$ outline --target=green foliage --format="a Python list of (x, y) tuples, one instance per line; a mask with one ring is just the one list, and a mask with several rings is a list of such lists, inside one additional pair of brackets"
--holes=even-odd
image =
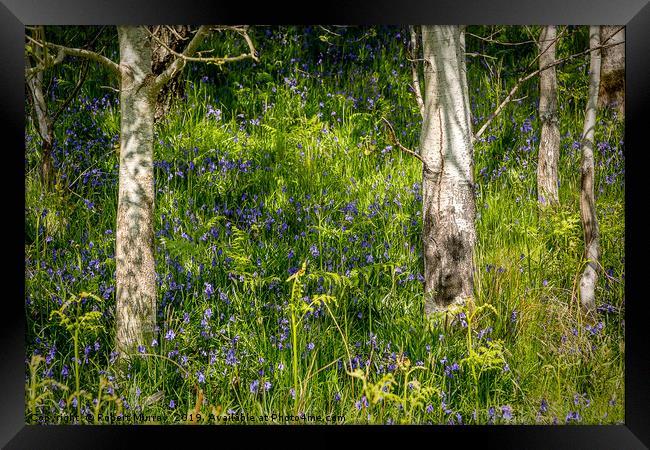
[[(582, 58), (558, 66), (561, 135), (560, 208), (541, 212), (537, 205), (535, 174), (540, 125), (537, 116), (538, 84), (531, 78), (475, 145), (476, 231), (474, 299), (440, 322), (426, 320), (422, 311), (422, 169), (419, 161), (391, 147), (379, 119), (389, 118), (402, 145), (417, 150), (421, 121), (411, 90), (411, 69), (407, 60), (408, 30), (392, 27), (255, 27), (252, 33), (261, 61), (219, 66), (187, 65), (186, 96), (156, 128), (154, 141), (156, 262), (159, 304), (155, 342), (145, 342), (121, 376), (113, 362), (115, 239), (118, 163), (113, 147), (119, 140), (119, 105), (108, 87), (113, 81), (97, 67), (56, 128), (57, 188), (44, 194), (38, 181), (39, 143), (32, 123), (26, 125), (25, 267), (27, 335), (26, 410), (31, 422), (65, 423), (66, 416), (102, 424), (99, 416), (136, 411), (162, 418), (161, 423), (220, 423), (233, 412), (253, 415), (344, 416), (344, 423), (564, 423), (569, 412), (578, 412), (583, 423), (608, 424), (624, 420), (625, 229), (623, 123), (608, 111), (600, 113), (596, 133), (596, 186), (603, 268), (597, 285), (599, 320), (595, 326), (582, 323), (577, 312), (576, 280), (582, 263), (582, 236), (578, 205), (580, 141), (586, 72)], [(537, 27), (468, 27), (469, 32), (491, 40), (466, 37), (468, 56), (468, 79), (473, 128), (478, 129), (535, 59)], [(561, 38), (557, 56), (566, 56), (586, 49), (584, 27), (573, 27)], [(246, 48), (239, 37), (223, 32), (209, 39), (213, 54), (238, 54)], [(47, 79), (74, 80), (76, 62), (47, 73)], [(51, 38), (74, 39), (74, 30), (59, 29)], [(106, 54), (115, 57), (113, 41), (105, 36)]]

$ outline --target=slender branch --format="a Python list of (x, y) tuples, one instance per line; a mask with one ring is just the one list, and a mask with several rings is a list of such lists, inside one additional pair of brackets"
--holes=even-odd
[(392, 126), (388, 120), (384, 116), (380, 119), (386, 124), (389, 131), (389, 135), (391, 140), (396, 144), (398, 148), (404, 152), (413, 156), (420, 160), (424, 165), (425, 163), (422, 157), (417, 153), (403, 146), (396, 137), (395, 132)]
[[(609, 41), (617, 34), (621, 31), (625, 29), (625, 26), (621, 26), (616, 30), (609, 36), (603, 40), (600, 44), (602, 46)], [(610, 46), (618, 45), (619, 43), (612, 45)], [(621, 43), (625, 42), (623, 41), (619, 42)], [(607, 47), (605, 48), (610, 48), (608, 47)]]
[[(65, 56), (65, 52), (63, 50), (59, 50), (56, 57), (49, 57), (49, 60), (43, 60), (39, 58), (34, 57), (35, 60), (38, 59), (36, 66), (28, 68), (25, 72), (27, 77), (31, 77), (37, 73), (41, 72), (62, 62)], [(27, 37), (31, 40), (34, 40), (30, 37)]]
[(539, 43), (540, 50), (534, 59), (528, 64), (527, 68), (529, 68), (536, 64), (539, 58), (547, 52), (555, 43), (559, 42), (559, 40), (567, 31), (569, 27), (565, 27), (560, 33), (558, 33), (554, 39), (550, 41), (546, 47), (542, 49), (542, 42)]
[(341, 37), (341, 35), (332, 31), (321, 25), (318, 25), (318, 27), (322, 29), (326, 32), (330, 34), (332, 34), (336, 36)]
[(496, 60), (498, 58), (493, 56), (480, 53), (470, 52), (466, 52), (465, 54), (466, 56), (477, 57), (482, 57)]
[(421, 58), (414, 58), (406, 57), (405, 59), (410, 62), (425, 62), (426, 60), (427, 59)]
[(221, 27), (217, 29), (226, 29), (235, 31), (243, 36), (249, 48), (250, 52), (233, 57), (193, 57), (203, 40), (209, 33), (211, 27), (205, 26), (201, 26), (197, 31), (192, 39), (186, 47), (183, 53), (179, 53), (170, 48), (152, 32), (148, 30), (154, 39), (167, 50), (176, 57), (172, 63), (159, 75), (155, 79), (154, 83), (157, 88), (161, 87), (183, 69), (187, 62), (200, 62), (220, 64), (238, 61), (246, 59), (252, 59), (257, 62), (260, 62), (256, 55), (256, 51), (250, 38), (247, 33), (246, 28), (232, 27)]
[(70, 103), (75, 96), (76, 96), (84, 82), (86, 78), (88, 71), (89, 65), (87, 59), (84, 65), (83, 70), (80, 76), (77, 84), (70, 95), (66, 99), (58, 110), (52, 117), (51, 124), (55, 124), (61, 114), (64, 110)]
[(476, 141), (486, 130), (491, 123), (496, 117), (512, 99), (514, 95), (524, 82), (532, 78), (542, 72), (572, 59), (588, 54), (594, 51), (619, 45), (625, 43), (623, 42), (606, 45), (601, 45), (597, 47), (591, 48), (579, 53), (571, 55), (567, 57), (559, 59), (552, 63), (532, 72), (525, 76), (519, 78), (514, 86), (509, 93), (492, 114), (488, 118), (478, 131), (474, 135), (472, 141)]
[(483, 41), (500, 45), (509, 46), (515, 46), (526, 45), (531, 43), (535, 43), (537, 41), (532, 40), (520, 42), (502, 42), (492, 39), (492, 35), (493, 36), (497, 34), (502, 30), (500, 30), (487, 37), (482, 37), (472, 33), (466, 32), (466, 34), (473, 37)]
[(197, 31), (192, 39), (186, 47), (183, 53), (181, 54), (171, 49), (154, 34), (150, 32), (151, 36), (161, 45), (169, 51), (170, 53), (175, 55), (176, 57), (172, 63), (168, 65), (166, 69), (160, 74), (156, 78), (154, 82), (157, 88), (161, 87), (171, 79), (179, 72), (183, 69), (189, 56), (194, 54), (208, 32), (208, 26), (201, 26)]
[(188, 37), (181, 36), (176, 29), (172, 26), (166, 26), (167, 29), (180, 41), (184, 41), (188, 40)]
[[(76, 48), (72, 48), (48, 42), (40, 42), (28, 36), (26, 36), (28, 40), (43, 48), (51, 48), (59, 50), (59, 55), (63, 52), (66, 55), (86, 58), (102, 64), (118, 76), (120, 76), (120, 72), (118, 64), (106, 57), (95, 52), (89, 50)], [(57, 61), (59, 56), (57, 56)]]
[[(425, 110), (424, 103), (421, 91), (418, 69), (417, 63), (413, 62), (411, 65), (412, 70), (413, 86), (413, 90), (415, 94), (417, 104), (422, 118), (424, 118)], [(418, 52), (418, 46), (417, 33), (414, 26), (409, 26), (411, 43), (412, 61), (414, 61), (417, 56)]]

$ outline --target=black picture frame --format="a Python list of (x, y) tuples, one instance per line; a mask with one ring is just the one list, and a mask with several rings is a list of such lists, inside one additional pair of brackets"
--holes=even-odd
[(2, 66), (0, 76), (2, 122), (9, 130), (3, 135), (4, 158), (4, 201), (19, 217), (24, 209), (24, 195), (15, 191), (24, 178), (24, 25), (84, 25), (160, 23), (331, 24), (581, 24), (626, 24), (626, 117), (625, 145), (626, 159), (626, 254), (625, 424), (605, 426), (416, 426), (394, 427), (342, 426), (336, 427), (300, 426), (296, 427), (86, 426), (27, 426), (24, 422), (25, 349), (24, 286), (19, 281), (23, 275), (24, 243), (12, 237), (22, 235), (21, 221), (11, 222), (7, 241), (16, 247), (5, 253), (6, 268), (5, 278), (13, 289), (6, 292), (3, 308), (4, 323), (0, 330), (0, 382), (1, 396), (0, 444), (8, 448), (97, 448), (134, 445), (141, 439), (148, 440), (147, 447), (201, 445), (197, 439), (223, 444), (224, 432), (238, 445), (271, 433), (274, 441), (282, 445), (294, 443), (308, 447), (326, 433), (335, 440), (360, 436), (374, 439), (397, 438), (407, 445), (450, 445), (462, 447), (470, 441), (482, 447), (545, 449), (549, 448), (630, 449), (650, 447), (649, 339), (646, 330), (642, 275), (646, 264), (639, 244), (644, 242), (641, 204), (645, 196), (644, 159), (648, 139), (644, 131), (650, 99), (650, 5), (647, 0), (520, 0), (516, 3), (505, 0), (417, 0), (333, 1), (322, 4), (268, 2), (254, 6), (248, 3), (201, 0), (102, 1), (74, 0), (2, 0), (0, 7), (0, 46)]

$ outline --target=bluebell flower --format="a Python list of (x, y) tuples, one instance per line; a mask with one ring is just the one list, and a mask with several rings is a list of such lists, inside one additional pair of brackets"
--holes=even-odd
[(581, 419), (580, 415), (577, 411), (575, 412), (569, 412), (566, 417), (565, 419), (566, 423), (568, 423), (572, 421), (576, 421), (577, 422), (581, 421)]
[(548, 404), (546, 400), (547, 399), (542, 399), (540, 405), (540, 413), (545, 413), (548, 409)]
[(207, 321), (208, 320), (212, 317), (212, 310), (209, 308), (207, 308), (204, 312), (204, 317)]
[(513, 310), (511, 314), (511, 322), (516, 322), (518, 316), (518, 312), (517, 310)]
[(231, 348), (227, 353), (225, 360), (226, 364), (232, 366), (236, 366), (239, 362), (236, 357), (236, 353), (234, 348)]

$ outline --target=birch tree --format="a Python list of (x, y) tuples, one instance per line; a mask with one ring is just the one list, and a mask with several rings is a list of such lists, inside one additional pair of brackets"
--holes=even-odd
[[(175, 56), (172, 52), (181, 52), (190, 36), (190, 28), (184, 25), (168, 26), (159, 25), (154, 27), (152, 31), (155, 38), (153, 42), (152, 57), (152, 73), (157, 76), (162, 73)], [(183, 96), (184, 92), (184, 80), (181, 79), (179, 71), (172, 79), (163, 86), (158, 94), (154, 116), (155, 121), (158, 121), (169, 112), (174, 101)]]
[[(591, 54), (593, 68), (600, 61), (600, 42), (592, 42), (589, 49), (560, 59), (553, 56), (557, 30), (545, 30), (539, 40), (547, 42), (548, 56), (545, 61), (539, 61), (539, 68), (518, 78), (505, 97), (473, 135), (471, 129), (465, 62), (464, 32), (457, 26), (421, 26), (423, 55), (418, 55), (418, 36), (416, 27), (411, 27), (410, 59), (412, 63), (413, 90), (423, 121), (419, 151), (410, 150), (400, 143), (390, 122), (384, 118), (389, 137), (400, 150), (417, 158), (423, 163), (423, 226), (425, 314), (445, 310), (452, 304), (461, 303), (473, 294), (473, 252), (476, 239), (473, 179), (473, 145), (483, 134), (494, 120), (514, 98), (515, 93), (527, 81), (571, 59)], [(596, 83), (595, 94), (591, 86), (584, 133), (581, 206), (586, 246), (589, 263), (581, 281), (581, 289), (584, 305), (593, 305), (593, 288), (595, 284), (598, 249), (597, 230), (593, 190), (593, 128), (595, 124), (595, 108), (598, 92), (598, 83), (594, 78), (599, 70), (592, 72), (590, 86)], [(551, 94), (542, 104), (541, 113), (546, 119), (557, 115), (557, 98)], [(552, 93), (554, 76), (548, 83), (544, 80), (545, 91)], [(422, 80), (417, 65), (418, 61), (424, 61), (424, 75)], [(547, 54), (542, 49), (533, 63)], [(552, 187), (557, 188), (557, 174)], [(552, 126), (555, 120), (545, 120)], [(549, 135), (554, 135), (555, 131), (549, 129)]]
[(152, 72), (152, 44), (154, 40), (163, 47), (167, 45), (144, 26), (118, 26), (119, 63), (91, 50), (72, 48), (27, 37), (34, 45), (59, 51), (57, 60), (52, 59), (43, 64), (55, 64), (66, 55), (82, 57), (101, 63), (110, 70), (119, 83), (121, 115), (120, 124), (120, 143), (119, 186), (116, 231), (116, 337), (115, 346), (120, 358), (134, 352), (138, 345), (149, 344), (153, 339), (156, 320), (156, 288), (154, 242), (154, 208), (153, 137), (156, 100), (162, 88), (181, 71), (188, 61), (207, 62), (219, 64), (248, 59), (257, 60), (256, 53), (246, 27), (219, 27), (215, 29), (235, 31), (243, 37), (248, 47), (248, 52), (237, 56), (218, 58), (194, 57), (200, 46), (212, 30), (210, 26), (200, 26), (182, 52), (166, 47), (173, 57), (162, 71), (156, 75)]
[[(418, 57), (418, 34), (415, 27), (410, 27), (413, 89), (418, 107), (423, 120), (418, 152), (408, 149), (400, 143), (390, 122), (384, 118), (390, 138), (400, 150), (417, 158), (423, 163), (423, 222), (422, 235), (424, 259), (424, 312), (428, 316), (436, 312), (447, 311), (450, 306), (465, 303), (466, 299), (473, 296), (474, 278), (473, 254), (476, 239), (473, 170), (473, 141), (466, 71), (464, 31), (458, 26), (423, 26), (421, 28), (422, 58)], [(423, 61), (423, 76), (421, 81), (417, 63), (419, 59)]]
[[(52, 154), (54, 136), (52, 122), (48, 114), (47, 102), (44, 94), (43, 81), (43, 70), (34, 70), (38, 63), (44, 59), (45, 53), (43, 48), (35, 46), (25, 56), (26, 85), (30, 96), (33, 109), (33, 117), (36, 130), (41, 141), (40, 162), (40, 176), (43, 187), (47, 190), (51, 187), (53, 179)], [(33, 34), (38, 38), (44, 35), (43, 27), (36, 27)]]
[(621, 116), (624, 117), (625, 97), (625, 28), (621, 26), (602, 26), (600, 29), (600, 37), (601, 41), (604, 45), (601, 57), (601, 78), (598, 102), (599, 107), (608, 107), (616, 109)]
[[(63, 61), (65, 54), (60, 51), (54, 56), (49, 54), (47, 47), (32, 44), (28, 40), (25, 50), (25, 70), (27, 93), (32, 105), (33, 124), (40, 139), (40, 160), (39, 173), (43, 189), (47, 191), (51, 189), (56, 177), (53, 164), (54, 136), (55, 125), (70, 103), (76, 96), (84, 83), (88, 72), (88, 61), (83, 62), (76, 85), (68, 94), (55, 103), (54, 113), (49, 110), (47, 98), (50, 93), (46, 88), (44, 81), (44, 73), (50, 67)], [(36, 42), (45, 41), (45, 26), (35, 26), (27, 27)], [(84, 45), (87, 47), (92, 45), (100, 37), (101, 30)]]
[(422, 45), (424, 65), (423, 121), (420, 142), (420, 153), (423, 164), (423, 228), (425, 313), (428, 315), (435, 311), (445, 310), (452, 304), (463, 303), (466, 298), (473, 296), (473, 256), (475, 240), (475, 207), (473, 183), (473, 151), (468, 90), (466, 75), (464, 37), (459, 26), (422, 26)]
[(595, 290), (598, 274), (598, 269), (600, 253), (599, 240), (599, 232), (594, 193), (594, 174), (595, 170), (594, 157), (594, 137), (595, 131), (601, 66), (600, 31), (598, 26), (590, 26), (589, 32), (590, 36), (590, 51), (589, 87), (582, 138), (581, 155), (581, 181), (580, 204), (581, 218), (584, 235), (585, 249), (584, 256), (586, 264), (580, 280), (580, 298), (583, 311), (592, 317), (596, 313), (595, 296)]
[(538, 156), (537, 177), (538, 201), (541, 206), (555, 205), (559, 203), (558, 186), (558, 165), (560, 145), (559, 119), (557, 109), (558, 102), (557, 79), (555, 67), (557, 32), (556, 26), (550, 25), (541, 28), (538, 46), (539, 52), (540, 86), (539, 117), (542, 124)]

